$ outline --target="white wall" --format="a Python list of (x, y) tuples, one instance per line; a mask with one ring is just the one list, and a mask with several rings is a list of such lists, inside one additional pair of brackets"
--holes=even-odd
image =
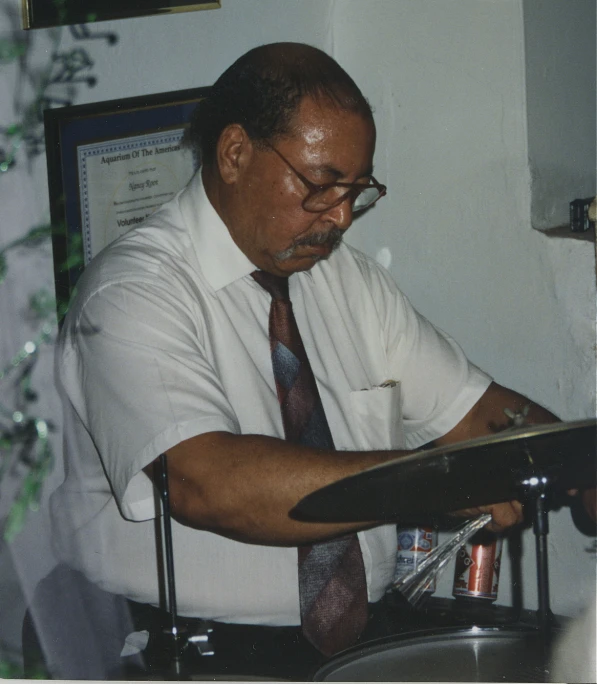
[(78, 103), (153, 93), (212, 84), (220, 74), (237, 57), (256, 45), (279, 40), (293, 40), (307, 42), (322, 48), (327, 47), (331, 19), (329, 2), (318, 0), (226, 0), (220, 9), (100, 23), (97, 28), (116, 31), (120, 36), (120, 41), (114, 48), (106, 49), (101, 45), (86, 44), (95, 59), (95, 71), (100, 77), (96, 88), (79, 92)]
[(592, 0), (541, 0), (524, 0), (528, 135), (532, 186), (531, 215), (533, 226), (539, 229), (548, 229), (568, 221), (568, 204), (571, 199), (590, 197), (595, 195), (596, 154), (595, 85), (596, 80), (595, 41), (596, 3)]
[[(377, 177), (389, 187), (388, 197), (351, 229), (350, 241), (387, 264), (400, 285), (422, 313), (459, 340), (472, 360), (493, 374), (496, 380), (535, 398), (567, 420), (594, 415), (595, 378), (594, 361), (594, 252), (590, 243), (550, 240), (531, 228), (525, 89), (525, 60), (522, 0), (224, 0), (220, 10), (106, 23), (97, 28), (116, 30), (121, 40), (111, 49), (102, 40), (85, 43), (94, 60), (99, 82), (95, 89), (78, 88), (77, 104), (210, 84), (238, 56), (256, 44), (277, 40), (301, 40), (329, 50), (355, 78), (375, 107), (378, 127)], [(551, 516), (550, 552), (553, 608), (556, 612), (573, 613), (586, 601), (595, 580), (595, 559), (584, 551), (589, 541), (571, 526), (567, 509)], [(30, 177), (24, 167), (0, 185), (0, 205), (10, 218), (0, 226), (2, 244), (48, 214), (44, 160), (38, 159)], [(31, 285), (16, 280), (0, 287), (2, 359), (20, 342), (25, 293)], [(17, 565), (35, 569), (37, 556), (48, 553), (46, 522), (40, 514), (13, 547)], [(536, 606), (533, 537), (524, 533), (524, 603), (529, 609)], [(2, 124), (6, 121), (4, 92), (14, 93), (14, 70), (0, 74)], [(39, 61), (49, 50), (49, 31), (32, 33)], [(28, 277), (52, 283), (50, 258), (34, 265), (35, 274)], [(504, 563), (499, 602), (508, 603), (511, 597), (508, 563)], [(439, 593), (450, 593), (451, 578), (443, 578)], [(63, 48), (73, 43), (65, 31)], [(49, 365), (43, 383), (51, 385)], [(41, 573), (47, 561), (37, 561)]]
[[(350, 241), (387, 264), (400, 286), (424, 315), (459, 340), (472, 360), (492, 374), (497, 381), (528, 395), (568, 420), (595, 416), (595, 295), (594, 246), (590, 243), (549, 239), (531, 228), (530, 209), (531, 202), (526, 119), (525, 51), (522, 6), (520, 0), (420, 0), (416, 3), (385, 0), (366, 3), (336, 0), (333, 25), (335, 55), (362, 86), (377, 112), (378, 144), (375, 174), (389, 186), (388, 196), (352, 228)], [(589, 542), (574, 529), (567, 509), (551, 514), (551, 556), (552, 600), (555, 611), (575, 612), (595, 587), (595, 558), (584, 551)], [(524, 606), (536, 607), (536, 589), (533, 534), (524, 534)], [(510, 602), (509, 563), (504, 563), (499, 602)], [(553, 31), (559, 41), (578, 41), (578, 36)], [(592, 117), (592, 109), (578, 107), (575, 118)], [(563, 93), (557, 111), (568, 111), (569, 103)], [(444, 578), (439, 590), (451, 591), (451, 578)]]

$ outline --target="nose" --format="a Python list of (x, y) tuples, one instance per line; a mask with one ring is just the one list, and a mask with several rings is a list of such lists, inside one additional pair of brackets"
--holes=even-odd
[(348, 229), (352, 223), (353, 219), (352, 200), (350, 194), (344, 198), (342, 202), (331, 208), (326, 210), (322, 215), (322, 219), (332, 221), (337, 228), (343, 230)]

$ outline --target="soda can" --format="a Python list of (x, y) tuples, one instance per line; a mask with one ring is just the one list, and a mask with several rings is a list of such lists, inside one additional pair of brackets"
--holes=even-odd
[[(437, 545), (437, 531), (431, 527), (416, 527), (418, 528), (401, 529), (397, 528), (397, 543), (396, 564), (394, 580), (396, 582), (412, 571), (417, 570), (421, 563)], [(433, 579), (427, 585), (423, 591), (430, 593), (435, 591), (435, 580)]]
[(453, 589), (453, 595), (458, 598), (476, 598), (485, 599), (493, 602), (497, 599), (502, 548), (502, 538), (496, 538), (495, 540), (483, 543), (468, 543), (459, 549), (456, 560)]

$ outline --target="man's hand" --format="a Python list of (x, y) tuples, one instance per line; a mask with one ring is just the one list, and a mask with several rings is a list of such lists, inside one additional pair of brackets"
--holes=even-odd
[(472, 518), (488, 513), (492, 515), (492, 519), (486, 526), (487, 529), (495, 533), (500, 533), (513, 526), (519, 524), (523, 521), (523, 508), (520, 502), (515, 500), (508, 502), (465, 509), (454, 512), (453, 516)]
[[(497, 433), (512, 426), (512, 415), (521, 416), (526, 425), (548, 424), (559, 421), (557, 417), (547, 410), (514, 391), (493, 382), (485, 393), (459, 424), (443, 437), (435, 441), (438, 446), (447, 445)], [(486, 528), (494, 532), (501, 532), (514, 525), (519, 524), (523, 521), (523, 506), (518, 500), (504, 503), (492, 504), (458, 511), (453, 514), (464, 517), (474, 517), (484, 513), (490, 513), (493, 519)]]

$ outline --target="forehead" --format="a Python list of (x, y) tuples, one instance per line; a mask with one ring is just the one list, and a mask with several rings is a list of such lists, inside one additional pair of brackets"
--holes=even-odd
[(301, 156), (305, 163), (315, 166), (320, 165), (330, 165), (348, 174), (360, 170), (364, 173), (371, 167), (375, 144), (375, 127), (372, 120), (357, 113), (339, 109), (333, 105), (319, 102), (307, 97), (301, 103), (292, 124), (290, 135), (284, 138), (285, 146)]

